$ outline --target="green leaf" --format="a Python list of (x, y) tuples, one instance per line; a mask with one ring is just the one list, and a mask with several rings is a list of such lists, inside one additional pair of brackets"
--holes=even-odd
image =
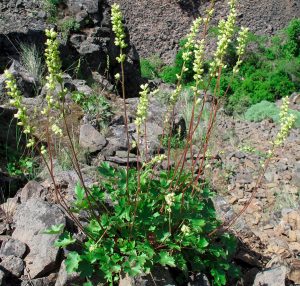
[(80, 261), (78, 267), (78, 271), (80, 272), (80, 276), (83, 277), (90, 277), (92, 276), (94, 271), (93, 266), (90, 262), (85, 259), (84, 259)]
[(84, 198), (85, 192), (83, 187), (78, 183), (77, 184), (75, 188), (75, 192), (77, 201), (81, 202)]
[(74, 243), (76, 240), (72, 238), (70, 233), (69, 232), (65, 232), (61, 234), (58, 240), (55, 241), (54, 245), (57, 247), (61, 247), (63, 248), (69, 245)]
[(187, 266), (186, 261), (183, 256), (183, 255), (179, 253), (180, 254), (176, 254), (174, 257), (176, 262), (176, 266), (184, 272), (187, 273), (188, 271), (188, 270)]
[(85, 286), (93, 286), (92, 282), (90, 281), (86, 282), (82, 285)]
[(98, 169), (99, 172), (102, 176), (107, 177), (113, 177), (115, 173), (114, 168), (111, 167), (108, 162), (103, 162)]
[(203, 237), (201, 238), (197, 241), (197, 247), (201, 249), (206, 248), (209, 244), (209, 243), (206, 238)]
[(213, 275), (215, 285), (220, 286), (226, 285), (226, 276), (224, 271), (217, 269), (211, 269), (211, 272), (210, 270), (212, 277)]
[(203, 219), (193, 219), (190, 221), (193, 228), (199, 230), (197, 229), (202, 230), (202, 228), (206, 225), (206, 221)]
[(79, 263), (81, 260), (81, 259), (80, 255), (76, 252), (70, 252), (67, 257), (65, 261), (66, 269), (68, 273), (72, 273), (77, 271), (78, 269)]
[(52, 225), (50, 228), (43, 231), (44, 234), (58, 234), (62, 233), (63, 230), (65, 226), (64, 224), (61, 224), (57, 225)]
[(159, 258), (158, 262), (163, 266), (168, 266), (175, 267), (175, 261), (174, 257), (170, 256), (170, 254), (169, 253), (164, 251), (165, 252), (160, 252), (159, 254)]

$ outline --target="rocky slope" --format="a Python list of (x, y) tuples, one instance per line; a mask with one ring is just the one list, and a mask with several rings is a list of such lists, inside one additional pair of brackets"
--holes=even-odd
[[(131, 42), (135, 45), (140, 57), (148, 57), (157, 54), (166, 62), (172, 62), (178, 48), (178, 42), (187, 34), (192, 20), (196, 17), (205, 15), (204, 11), (209, 5), (209, 1), (195, 0), (178, 1), (174, 0), (108, 0), (110, 4), (116, 2), (120, 4), (124, 13), (126, 20), (126, 24), (129, 30)], [(290, 20), (300, 15), (300, 2), (297, 0), (284, 0), (280, 1), (274, 0), (240, 0), (238, 7), (240, 24), (249, 27), (251, 31), (262, 34), (271, 34), (286, 26)], [(227, 1), (221, 0), (216, 1), (215, 12), (213, 23), (216, 25), (218, 19), (226, 14), (227, 8)]]

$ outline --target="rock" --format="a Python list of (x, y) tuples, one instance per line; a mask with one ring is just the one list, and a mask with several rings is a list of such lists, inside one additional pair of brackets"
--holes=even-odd
[[(108, 155), (114, 153), (119, 150), (124, 151), (128, 150), (126, 129), (124, 125), (118, 125), (116, 126), (110, 126), (108, 129), (107, 137), (108, 143), (106, 147), (102, 150)], [(130, 147), (132, 144), (132, 134), (137, 131), (134, 124), (129, 124), (128, 127), (129, 137), (129, 141)]]
[(87, 85), (85, 80), (72, 80), (73, 85), (74, 84), (77, 91), (85, 94), (86, 95), (91, 95), (93, 92), (92, 88)]
[(291, 263), (290, 270), (290, 271), (288, 275), (289, 280), (293, 281), (296, 285), (300, 284), (300, 260), (295, 260)]
[(1, 267), (10, 274), (16, 277), (20, 277), (22, 275), (24, 268), (24, 264), (22, 259), (18, 257), (11, 255), (12, 256), (7, 256), (3, 258), (0, 264), (0, 268)]
[(84, 280), (83, 278), (80, 278), (79, 274), (75, 273), (69, 274), (67, 273), (66, 268), (64, 261), (63, 261), (60, 268), (56, 281), (55, 286), (66, 286), (76, 284), (81, 284), (85, 281)]
[(88, 124), (85, 124), (80, 127), (80, 133), (79, 142), (80, 146), (86, 149), (90, 152), (93, 153), (101, 150), (105, 147), (106, 143), (106, 141), (105, 137), (96, 130), (92, 125)]
[(297, 240), (297, 235), (296, 231), (290, 230), (289, 229), (288, 235), (289, 241), (294, 242), (298, 241)]
[(12, 255), (20, 258), (24, 258), (23, 257), (26, 251), (26, 244), (16, 239), (9, 239), (8, 241), (4, 241), (1, 246), (0, 251), (0, 256), (8, 256)]
[[(143, 125), (141, 128), (141, 132), (139, 145), (141, 152), (145, 153), (146, 148), (147, 146), (147, 150), (148, 154), (156, 154), (159, 150), (161, 154), (162, 152), (162, 147), (160, 141), (160, 137), (163, 133), (163, 129), (158, 124), (151, 122), (147, 122), (147, 133), (145, 138), (145, 129)], [(132, 135), (136, 142), (138, 141), (138, 137), (137, 133), (136, 133)]]
[(111, 91), (113, 91), (114, 87), (106, 78), (97, 72), (95, 71), (96, 72), (92, 72), (92, 76), (93, 78), (97, 83), (98, 84), (103, 88), (106, 90)]
[(203, 274), (199, 273), (199, 274), (194, 275), (191, 277), (189, 278), (191, 278), (191, 282), (188, 283), (188, 286), (210, 286), (209, 280), (208, 279), (205, 274)]
[(0, 285), (6, 285), (4, 283), (5, 275), (4, 271), (0, 270)]
[(65, 216), (60, 209), (56, 205), (52, 205), (40, 199), (31, 198), (25, 203), (19, 206), (13, 219), (15, 224), (15, 229), (12, 235), (13, 238), (19, 240), (28, 245), (29, 253), (25, 259), (26, 264), (32, 279), (49, 272), (57, 267), (57, 260), (59, 252), (58, 248), (54, 246), (54, 242), (57, 240), (59, 235), (53, 235), (43, 234), (44, 230), (49, 228), (53, 225), (61, 224), (66, 225), (66, 220)]
[(33, 97), (37, 95), (38, 87), (39, 89), (39, 84), (38, 79), (33, 76), (35, 75), (30, 74), (20, 63), (14, 60), (9, 69), (9, 70), (14, 76), (17, 81), (18, 86), (22, 94), (22, 96), (27, 97)]
[(284, 286), (285, 284), (285, 280), (287, 273), (287, 268), (284, 266), (279, 266), (281, 267), (272, 268), (258, 273), (255, 278), (253, 286), (269, 285), (272, 286)]
[(43, 278), (33, 279), (22, 281), (21, 286), (54, 286), (53, 281), (51, 281), (46, 277)]
[(22, 190), (20, 195), (21, 203), (25, 203), (28, 199), (35, 198), (41, 198), (44, 189), (43, 188), (38, 182), (34, 181), (29, 181), (24, 187)]
[(119, 282), (119, 286), (146, 286), (144, 285), (151, 286), (174, 286), (176, 285), (168, 269), (168, 268), (157, 266), (152, 271), (152, 277), (149, 275), (141, 275), (134, 278), (128, 277), (129, 276), (123, 277), (121, 278)]

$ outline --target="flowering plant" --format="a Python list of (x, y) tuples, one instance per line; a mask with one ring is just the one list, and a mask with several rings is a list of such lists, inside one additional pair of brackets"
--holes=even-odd
[[(57, 199), (85, 237), (80, 243), (80, 250), (68, 252), (65, 263), (68, 272), (79, 272), (86, 280), (85, 286), (93, 285), (91, 281), (104, 281), (114, 284), (125, 274), (133, 277), (139, 275), (148, 274), (152, 277), (151, 271), (157, 264), (170, 267), (177, 267), (187, 278), (189, 273), (198, 272), (205, 273), (216, 286), (226, 285), (228, 273), (237, 274), (236, 269), (230, 262), (235, 243), (231, 236), (223, 231), (234, 223), (251, 202), (255, 192), (243, 210), (226, 226), (222, 225), (217, 218), (212, 201), (212, 194), (203, 176), (203, 172), (209, 141), (219, 107), (220, 85), (222, 69), (226, 68), (224, 58), (233, 35), (237, 15), (235, 0), (229, 0), (230, 13), (227, 19), (219, 22), (220, 34), (209, 72), (210, 76), (206, 83), (203, 77), (203, 64), (207, 29), (213, 13), (213, 1), (206, 18), (195, 20), (187, 39), (181, 72), (177, 76), (178, 82), (169, 100), (164, 122), (164, 132), (160, 141), (167, 139), (167, 154), (158, 154), (152, 158), (147, 153), (147, 146), (143, 149), (140, 143), (140, 136), (147, 138), (147, 121), (150, 88), (147, 84), (141, 86), (140, 99), (135, 120), (138, 138), (135, 143), (137, 154), (137, 168), (129, 168), (129, 155), (130, 151), (124, 77), (126, 38), (122, 21), (122, 14), (118, 5), (112, 5), (112, 28), (115, 34), (115, 44), (121, 49), (117, 60), (120, 64), (121, 72), (115, 75), (115, 79), (121, 81), (128, 151), (126, 168), (114, 168), (103, 162), (99, 168), (102, 182), (91, 187), (86, 187), (65, 117), (65, 98), (67, 91), (63, 84), (56, 31), (52, 30), (46, 31), (47, 40), (46, 61), (48, 68), (46, 106), (41, 112), (47, 119), (47, 146), (42, 145), (39, 149), (51, 176), (55, 189)], [(181, 154), (173, 166), (170, 161), (170, 151), (175, 107), (182, 88), (183, 75), (188, 69), (187, 63), (192, 55), (189, 49), (194, 51), (193, 70), (194, 74), (193, 97), (193, 105), (190, 122)], [(65, 202), (53, 172), (53, 158), (50, 133), (63, 137), (64, 129), (67, 134), (73, 167), (80, 181), (75, 189), (75, 200), (71, 207)], [(13, 104), (18, 110), (16, 116), (20, 125), (24, 127), (24, 133), (32, 134), (34, 130), (22, 102), (21, 94), (12, 75), (6, 72), (8, 90)], [(212, 79), (218, 79), (213, 95), (206, 134), (199, 150), (193, 150), (193, 137), (200, 123), (208, 92)], [(287, 111), (288, 101), (284, 100), (281, 112), (281, 127), (257, 183), (256, 190), (273, 154), (275, 148), (281, 145), (291, 129), (294, 119)], [(66, 231), (60, 226), (53, 226), (47, 233), (62, 233), (55, 246), (67, 248), (78, 242), (70, 232)], [(242, 28), (239, 34), (237, 47), (238, 61), (233, 69), (232, 76), (237, 73), (244, 53), (248, 29)], [(52, 109), (60, 111), (60, 116), (54, 119), (51, 113)], [(33, 135), (28, 141), (28, 146), (36, 146)], [(85, 214), (84, 224), (78, 214)], [(204, 86), (204, 96), (200, 97), (201, 90)], [(189, 154), (191, 159), (187, 166), (186, 162)], [(199, 37), (201, 23), (203, 31)], [(162, 161), (167, 163), (163, 170)]]

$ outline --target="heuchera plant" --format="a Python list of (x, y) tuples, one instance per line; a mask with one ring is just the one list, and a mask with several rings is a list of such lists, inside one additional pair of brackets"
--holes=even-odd
[[(198, 272), (205, 273), (215, 286), (227, 285), (227, 273), (237, 274), (236, 268), (229, 261), (235, 249), (235, 240), (223, 230), (229, 228), (245, 210), (255, 195), (262, 177), (274, 153), (275, 148), (281, 145), (287, 136), (295, 120), (286, 111), (288, 103), (285, 99), (281, 115), (281, 128), (273, 144), (251, 197), (243, 209), (227, 225), (221, 224), (217, 217), (212, 200), (213, 195), (203, 175), (209, 140), (220, 104), (219, 98), (228, 94), (221, 94), (220, 86), (222, 70), (226, 68), (224, 58), (230, 42), (234, 35), (236, 18), (235, 0), (229, 0), (230, 11), (227, 20), (220, 20), (217, 48), (210, 66), (208, 79), (204, 81), (204, 53), (208, 26), (213, 13), (213, 2), (205, 18), (199, 18), (194, 21), (184, 47), (182, 69), (177, 75), (177, 85), (168, 102), (167, 111), (164, 115), (164, 132), (161, 138), (161, 145), (167, 146), (167, 153), (151, 156), (142, 142), (147, 142), (147, 120), (150, 90), (147, 84), (141, 86), (140, 99), (137, 109), (135, 122), (137, 133), (137, 139), (134, 143), (137, 154), (137, 167), (133, 168), (129, 166), (129, 153), (132, 148), (129, 138), (124, 76), (127, 46), (121, 11), (118, 5), (112, 5), (112, 27), (115, 34), (115, 43), (120, 49), (120, 55), (116, 58), (120, 65), (120, 71), (114, 78), (120, 83), (124, 105), (124, 112), (128, 151), (126, 168), (114, 168), (104, 161), (99, 168), (101, 179), (99, 183), (91, 187), (86, 186), (71, 136), (66, 117), (66, 96), (68, 92), (64, 87), (58, 47), (57, 34), (54, 30), (46, 31), (47, 38), (46, 61), (48, 67), (46, 105), (42, 110), (42, 114), (47, 120), (45, 136), (47, 144), (38, 143), (34, 135), (35, 129), (22, 103), (22, 98), (13, 75), (6, 71), (8, 93), (12, 98), (11, 104), (18, 109), (16, 117), (28, 137), (28, 147), (34, 147), (39, 151), (50, 174), (55, 190), (56, 198), (84, 236), (83, 240), (79, 240), (71, 233), (63, 229), (63, 225), (54, 226), (45, 233), (61, 235), (54, 245), (64, 248), (72, 248), (65, 261), (68, 273), (77, 272), (86, 279), (85, 286), (89, 286), (93, 283), (106, 282), (113, 286), (124, 274), (133, 277), (147, 273), (152, 277), (151, 271), (157, 265), (175, 267), (188, 277), (190, 273)], [(172, 166), (170, 154), (175, 107), (181, 92), (184, 75), (190, 68), (190, 59), (193, 59), (194, 83), (192, 87), (194, 101), (186, 137), (181, 144), (181, 154)], [(54, 174), (54, 155), (52, 151), (53, 136), (61, 137), (65, 134), (69, 141), (68, 147), (74, 170), (78, 174), (79, 182), (75, 189), (75, 199), (71, 206), (64, 199)], [(200, 123), (210, 84), (214, 80), (215, 84), (205, 136), (196, 150), (193, 144), (193, 137)], [(238, 60), (232, 71), (232, 77), (238, 72), (245, 49), (247, 29), (242, 28), (237, 37), (237, 48)], [(57, 112), (60, 116), (53, 116), (53, 112)], [(162, 161), (167, 164), (162, 169)], [(201, 24), (204, 30), (200, 34)], [(187, 165), (188, 154), (190, 159)]]

